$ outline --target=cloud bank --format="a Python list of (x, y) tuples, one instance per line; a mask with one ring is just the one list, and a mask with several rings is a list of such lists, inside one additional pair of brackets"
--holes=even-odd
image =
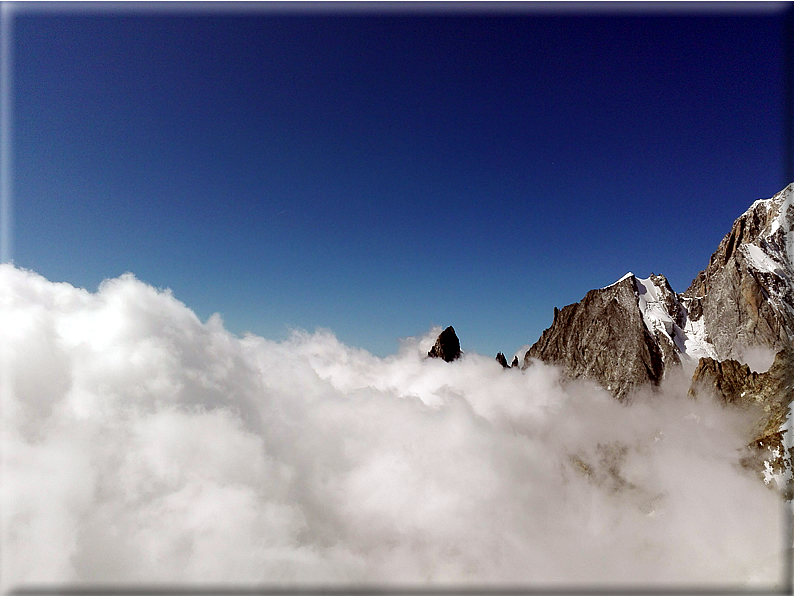
[(216, 314), (204, 323), (168, 291), (157, 290), (129, 274), (104, 282), (94, 294), (8, 265), (0, 265), (0, 328), (2, 332), (2, 587), (55, 583), (303, 584), (600, 586), (622, 584), (775, 584), (781, 576), (782, 510), (779, 497), (738, 464), (752, 420), (746, 414), (686, 398), (686, 379), (669, 379), (661, 393), (640, 395), (627, 407), (587, 382), (563, 382), (557, 369), (538, 363), (524, 371), (505, 370), (492, 358), (470, 353), (453, 363), (423, 358), (440, 329), (404, 341), (398, 354), (383, 359), (342, 344), (329, 331), (296, 332), (285, 342), (229, 334)]

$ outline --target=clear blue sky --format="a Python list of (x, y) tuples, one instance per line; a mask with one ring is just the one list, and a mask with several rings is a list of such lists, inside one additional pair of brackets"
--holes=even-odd
[(396, 352), (398, 338), (423, 333), (433, 325), (455, 325), (464, 348), (488, 355), (533, 343), (551, 322), (553, 311), (632, 271), (641, 276), (664, 272), (676, 290), (684, 291), (738, 215), (755, 199), (770, 196), (784, 187), (783, 13), (596, 14), (373, 12), (324, 14), (202, 13), (186, 4), (183, 13), (38, 11), (23, 8), (14, 18), (13, 143), (14, 175), (14, 263), (49, 278), (95, 290), (100, 280), (130, 271), (149, 284), (169, 288), (203, 319), (219, 311), (233, 333), (249, 331), (279, 340), (290, 327), (332, 329), (343, 342), (383, 355)]

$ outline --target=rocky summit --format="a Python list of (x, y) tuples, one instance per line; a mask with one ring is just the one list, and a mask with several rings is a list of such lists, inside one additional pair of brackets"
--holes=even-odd
[(684, 293), (676, 294), (664, 276), (651, 274), (648, 278), (639, 278), (630, 273), (609, 286), (591, 291), (579, 302), (554, 311), (553, 323), (525, 355), (524, 367), (534, 359), (561, 366), (568, 376), (591, 378), (621, 399), (634, 388), (649, 383), (657, 385), (671, 368), (682, 366), (693, 372), (701, 358), (743, 360), (749, 350), (763, 348), (776, 352), (792, 346), (794, 339), (794, 189), (793, 183), (769, 199), (756, 200), (735, 222), (710, 259), (707, 267), (699, 273)]
[(544, 331), (541, 337), (525, 354), (524, 365), (528, 367), (533, 359), (561, 366), (568, 377), (584, 377), (597, 381), (619, 398), (624, 397), (629, 391), (648, 382), (657, 383), (661, 380), (664, 370), (663, 352), (646, 326), (638, 306), (635, 278), (632, 274), (606, 288), (589, 291), (581, 302), (564, 307), (560, 312), (556, 310), (552, 326)]
[(737, 219), (712, 256), (707, 267), (697, 275), (690, 286), (681, 296), (692, 320), (701, 324), (705, 335), (713, 346), (719, 359), (742, 358), (747, 349), (756, 346), (767, 347), (776, 351), (791, 345), (794, 340), (794, 184), (790, 184), (787, 188), (769, 199), (755, 201), (748, 210)]
[(447, 362), (452, 362), (461, 356), (460, 343), (453, 327), (449, 326), (441, 332), (432, 348), (428, 353), (428, 357), (436, 358), (440, 358)]

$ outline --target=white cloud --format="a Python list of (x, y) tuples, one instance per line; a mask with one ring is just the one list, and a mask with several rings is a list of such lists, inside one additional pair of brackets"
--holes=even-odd
[(44, 582), (224, 582), (229, 583), (362, 582), (563, 583), (772, 583), (780, 577), (781, 512), (778, 496), (736, 464), (747, 439), (748, 415), (686, 398), (685, 380), (671, 378), (662, 394), (641, 395), (627, 407), (589, 383), (563, 382), (557, 370), (539, 363), (525, 371), (505, 370), (492, 359), (469, 352), (453, 364), (423, 358), (439, 330), (403, 341), (399, 354), (382, 359), (342, 344), (329, 331), (295, 332), (287, 342), (229, 335), (217, 315), (204, 323), (168, 292), (159, 291), (128, 275), (104, 282), (95, 294), (0, 264), (0, 317), (5, 379), (2, 409), (2, 575), (5, 587)]
[(767, 371), (774, 362), (776, 354), (774, 350), (769, 349), (759, 346), (753, 346), (744, 349), (744, 353), (740, 359), (743, 363), (747, 364), (752, 371), (762, 373)]

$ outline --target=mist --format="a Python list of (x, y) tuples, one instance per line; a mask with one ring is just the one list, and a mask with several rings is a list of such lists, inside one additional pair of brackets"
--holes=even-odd
[[(285, 342), (230, 334), (217, 314), (203, 322), (169, 291), (156, 289), (128, 274), (106, 281), (93, 293), (8, 265), (0, 265), (2, 376), (2, 587), (7, 589), (24, 585), (159, 582), (264, 585), (505, 585), (540, 586), (689, 585), (779, 585), (782, 573), (783, 511), (780, 496), (739, 464), (754, 421), (753, 414), (686, 397), (687, 379), (673, 374), (659, 390), (642, 392), (623, 405), (592, 383), (564, 380), (558, 369), (536, 362), (526, 370), (504, 369), (491, 357), (469, 352), (453, 363), (424, 358), (440, 329), (402, 340), (399, 352), (383, 359), (339, 342), (329, 330), (295, 331)], [(465, 352), (465, 329), (458, 329)]]

